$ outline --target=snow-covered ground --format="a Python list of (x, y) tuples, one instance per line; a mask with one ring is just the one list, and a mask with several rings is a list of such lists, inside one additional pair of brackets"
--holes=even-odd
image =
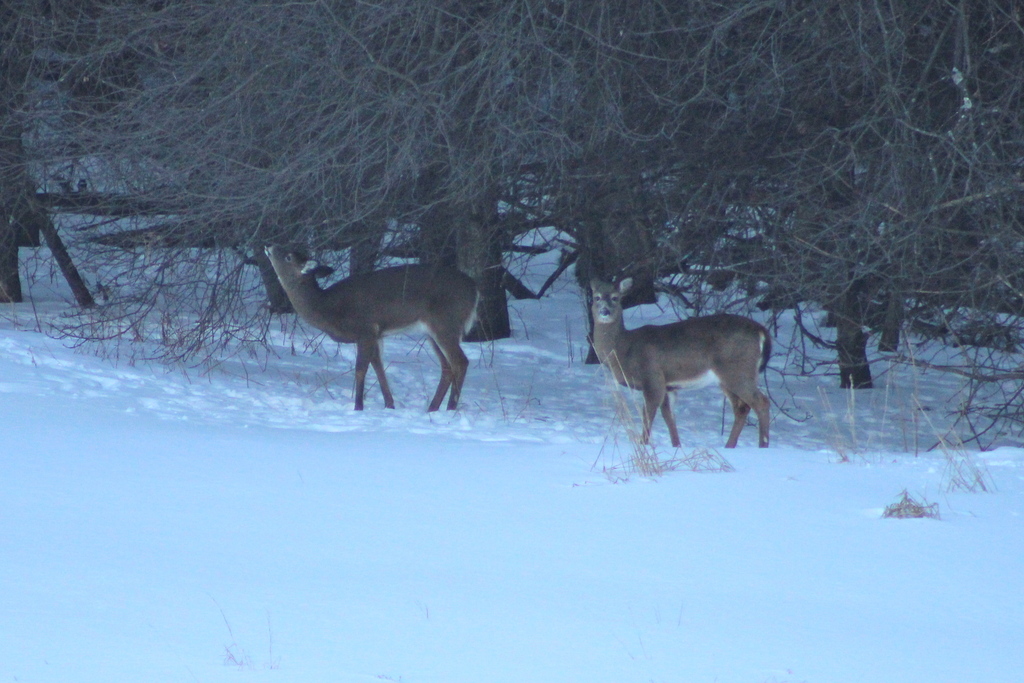
[[(581, 296), (567, 275), (548, 299), (514, 303), (514, 339), (465, 346), (472, 363), (459, 412), (424, 413), (437, 379), (437, 362), (419, 337), (389, 337), (384, 352), (398, 410), (385, 411), (374, 381), (363, 414), (350, 409), (354, 347), (319, 341), (288, 323), (275, 323), (276, 354), (261, 360), (230, 360), (208, 374), (106, 360), (36, 332), (37, 321), (64, 306), (39, 285), (33, 301), (0, 312), (0, 682), (183, 681), (401, 681), (405, 683), (670, 683), (1017, 682), (1024, 678), (1024, 449), (1011, 435), (995, 450), (981, 453), (934, 446), (956, 401), (952, 377), (876, 362), (877, 389), (848, 394), (823, 372), (794, 375), (790, 328), (782, 317), (767, 383), (773, 402), (772, 448), (758, 450), (755, 427), (747, 426), (735, 451), (723, 450), (723, 401), (715, 388), (680, 395), (676, 410), (685, 447), (674, 453), (659, 418), (654, 443), (665, 460), (716, 448), (735, 472), (672, 471), (653, 480), (629, 473), (626, 428), (613, 420), (612, 392), (600, 368), (583, 364), (585, 328)], [(938, 507), (941, 519), (882, 519), (903, 490)], [(977, 467), (991, 492), (950, 491), (950, 460)], [(628, 311), (628, 325), (674, 319), (673, 311), (650, 306)]]

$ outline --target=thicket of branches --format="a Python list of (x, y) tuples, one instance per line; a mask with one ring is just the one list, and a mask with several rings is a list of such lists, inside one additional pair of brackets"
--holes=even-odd
[(260, 342), (270, 310), (288, 308), (260, 248), (273, 241), (347, 253), (352, 270), (371, 269), (385, 254), (454, 262), (481, 282), (484, 294), (480, 339), (508, 334), (505, 288), (520, 292), (507, 270), (515, 236), (537, 226), (557, 226), (579, 278), (634, 276), (638, 301), (662, 289), (693, 303), (708, 286), (725, 287), (768, 308), (825, 309), (836, 326), (835, 340), (813, 339), (836, 350), (842, 386), (871, 386), (870, 349), (906, 355), (908, 334), (947, 340), (965, 347), (968, 363), (957, 368), (981, 397), (964, 411), (981, 433), (997, 418), (1024, 422), (1019, 356), (1024, 308), (1024, 178), (1024, 26), (1015, 0), (762, 0), (655, 2), (596, 0), (305, 2), (88, 0), (78, 3), (0, 1), (0, 296), (16, 301), (21, 292), (11, 250), (44, 237), (56, 256), (68, 241), (83, 273), (79, 303), (105, 297), (69, 335), (145, 339), (158, 327), (169, 357), (191, 358), (236, 341)]

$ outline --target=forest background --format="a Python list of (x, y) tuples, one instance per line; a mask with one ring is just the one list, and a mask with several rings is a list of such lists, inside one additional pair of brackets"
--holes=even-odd
[[(561, 250), (560, 270), (574, 264), (577, 279), (634, 277), (633, 305), (666, 293), (694, 314), (716, 310), (744, 310), (827, 312), (836, 336), (825, 340), (800, 324), (805, 344), (833, 349), (842, 387), (872, 387), (871, 359), (879, 354), (925, 366), (912, 341), (941, 339), (964, 350), (957, 364), (943, 366), (967, 385), (959, 424), (982, 448), (1008, 425), (1019, 431), (1024, 421), (1024, 377), (1018, 353), (1024, 337), (1024, 102), (1024, 27), (1018, 0), (757, 0), (657, 2), (614, 0), (183, 2), (168, 0), (0, 0), (0, 302), (22, 301), (22, 279), (58, 273), (67, 280), (78, 309), (54, 323), (54, 334), (118, 353), (140, 340), (158, 341), (161, 360), (203, 365), (225, 350), (265, 346), (271, 316), (290, 309), (261, 248), (270, 243), (297, 245), (354, 273), (397, 259), (451, 262), (478, 280), (483, 295), (474, 339), (497, 339), (510, 334), (507, 296), (539, 296), (517, 278), (517, 264), (544, 250)], [(538, 227), (553, 227), (551, 242), (525, 247), (516, 238)], [(25, 250), (43, 245), (47, 262), (26, 266)]]

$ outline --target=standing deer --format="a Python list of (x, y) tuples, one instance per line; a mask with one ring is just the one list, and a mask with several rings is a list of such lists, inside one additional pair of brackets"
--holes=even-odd
[(767, 447), (769, 442), (769, 400), (758, 388), (758, 373), (764, 370), (771, 353), (771, 339), (766, 328), (751, 319), (731, 314), (720, 314), (694, 318), (665, 325), (648, 325), (630, 330), (625, 329), (621, 298), (632, 286), (632, 279), (625, 279), (616, 286), (595, 279), (591, 281), (593, 300), (592, 310), (594, 324), (593, 345), (599, 360), (611, 370), (616, 380), (622, 385), (643, 391), (644, 402), (642, 442), (648, 442), (655, 413), (660, 407), (674, 447), (681, 446), (668, 393), (677, 389), (700, 388), (717, 381), (733, 408), (735, 421), (725, 447), (734, 448), (752, 407), (758, 417), (759, 447)]
[(469, 276), (452, 267), (423, 265), (404, 265), (351, 276), (322, 290), (316, 279), (334, 271), (308, 259), (304, 254), (269, 245), (265, 250), (274, 270), (295, 310), (302, 319), (325, 333), (336, 342), (357, 344), (355, 379), (355, 410), (363, 410), (364, 385), (368, 367), (372, 364), (382, 391), (386, 408), (394, 408), (394, 401), (386, 377), (381, 354), (383, 336), (416, 327), (426, 333), (440, 361), (441, 378), (427, 411), (437, 411), (446, 393), (451, 388), (447, 409), (456, 410), (469, 363), (460, 345), (461, 338), (473, 326), (478, 295), (476, 284)]

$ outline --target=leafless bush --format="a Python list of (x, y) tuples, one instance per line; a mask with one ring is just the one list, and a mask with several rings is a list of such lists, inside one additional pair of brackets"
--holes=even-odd
[(913, 497), (905, 490), (900, 495), (900, 500), (886, 507), (882, 516), (884, 518), (894, 518), (898, 519), (915, 518), (926, 518), (939, 519), (940, 515), (937, 503), (927, 503), (927, 501), (919, 501)]
[[(1024, 334), (1024, 189), (1019, 176), (1024, 157), (1024, 47), (1021, 18), (998, 0), (959, 4), (833, 0), (800, 3), (728, 2), (452, 2), (162, 3), (88, 1), (79, 3), (5, 3), (0, 11), (0, 75), (5, 88), (0, 127), (25, 148), (5, 147), (0, 172), (28, 170), (49, 212), (80, 217), (71, 243), (92, 240), (145, 256), (146, 266), (122, 270), (128, 298), (101, 306), (99, 329), (75, 323), (64, 332), (84, 338), (167, 327), (170, 357), (204, 353), (205, 346), (258, 339), (265, 320), (251, 311), (250, 265), (266, 242), (288, 242), (347, 255), (353, 268), (372, 267), (383, 253), (456, 261), (485, 285), (488, 324), (503, 329), (502, 259), (518, 232), (554, 224), (574, 241), (578, 277), (632, 275), (648, 301), (660, 287), (697, 306), (709, 272), (730, 278), (737, 301), (778, 308), (807, 305), (826, 309), (836, 324), (835, 338), (806, 337), (834, 351), (842, 387), (872, 387), (869, 345), (891, 354), (908, 334), (939, 336), (980, 351), (960, 367), (971, 387), (963, 419), (980, 443), (1019, 437), (1024, 421), (1018, 349)], [(10, 279), (13, 192), (5, 185), (0, 237), (0, 278)], [(79, 266), (93, 282), (113, 252), (96, 250)], [(175, 275), (189, 259), (224, 264), (207, 272)], [(174, 326), (187, 316), (199, 316), (194, 330)]]

